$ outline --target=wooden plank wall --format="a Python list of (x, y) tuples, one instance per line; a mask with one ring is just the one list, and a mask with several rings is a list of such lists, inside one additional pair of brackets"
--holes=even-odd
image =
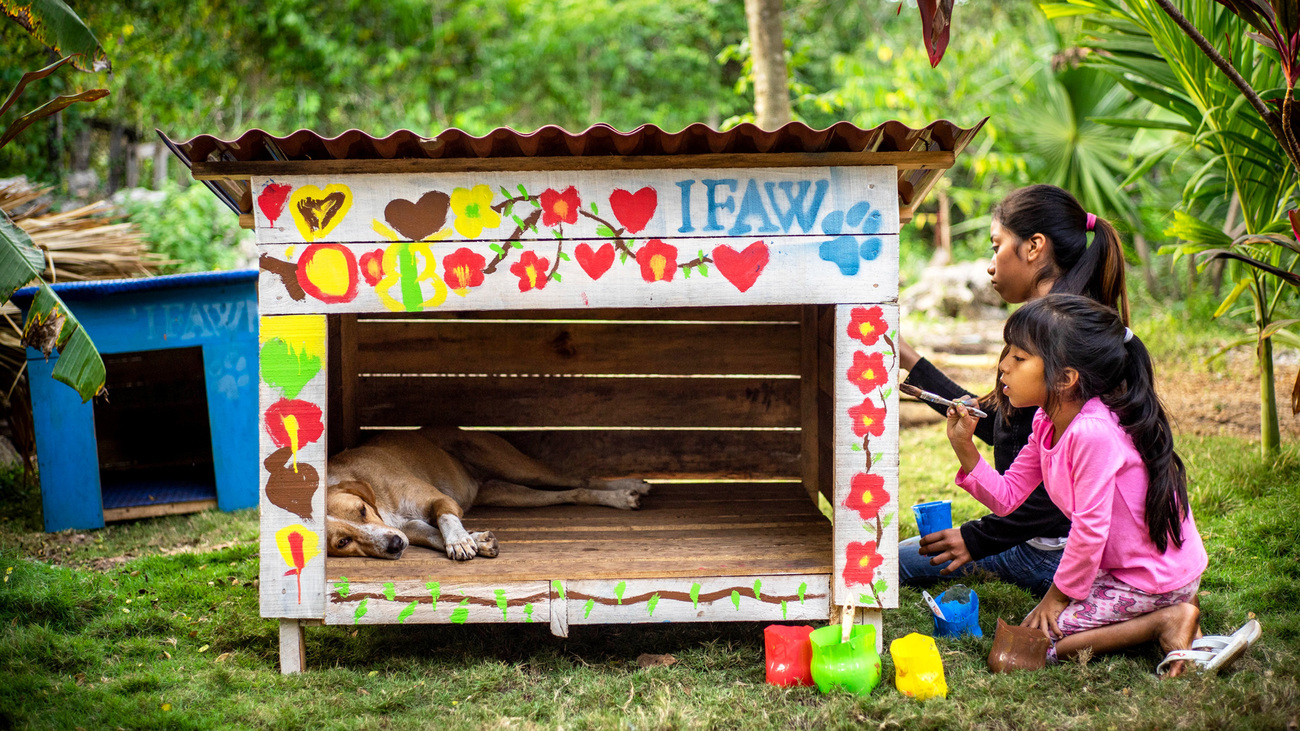
[[(368, 430), (440, 424), (496, 429), (527, 453), (563, 469), (606, 476), (756, 479), (801, 479), (801, 375), (802, 311), (799, 307), (737, 307), (499, 313), (464, 313), (393, 317), (361, 316), (330, 329), (338, 334), (338, 392), (352, 380), (355, 399), (332, 398), (340, 423), (335, 429), (339, 446), (355, 444)], [(348, 353), (353, 353), (355, 366), (348, 371)]]

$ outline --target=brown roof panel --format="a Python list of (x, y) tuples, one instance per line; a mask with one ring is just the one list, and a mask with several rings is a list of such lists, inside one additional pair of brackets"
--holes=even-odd
[[(680, 156), (719, 155), (814, 155), (826, 153), (852, 153), (854, 164), (892, 164), (884, 153), (935, 152), (948, 154), (921, 157), (899, 168), (900, 210), (907, 221), (918, 202), (980, 130), (986, 119), (966, 129), (943, 119), (916, 130), (894, 120), (866, 130), (842, 121), (819, 131), (797, 121), (769, 131), (747, 123), (720, 132), (698, 122), (672, 134), (648, 124), (625, 133), (601, 123), (575, 134), (556, 126), (547, 126), (526, 134), (502, 127), (478, 137), (453, 128), (429, 138), (401, 129), (379, 139), (357, 129), (329, 138), (305, 129), (280, 137), (255, 128), (230, 141), (204, 134), (179, 143), (158, 132), (172, 151), (206, 183), (237, 212), (249, 213), (246, 180), (253, 170), (285, 174), (276, 163), (307, 161), (354, 161), (358, 164), (345, 166), (350, 172), (384, 171), (372, 161), (422, 160), (466, 163), (491, 159), (500, 164), (561, 165), (564, 159), (611, 157), (645, 158), (674, 156), (676, 166), (690, 162)], [(803, 158), (782, 164), (816, 164)], [(706, 167), (719, 161), (715, 158), (699, 162)], [(747, 164), (762, 165), (762, 160), (749, 160)]]

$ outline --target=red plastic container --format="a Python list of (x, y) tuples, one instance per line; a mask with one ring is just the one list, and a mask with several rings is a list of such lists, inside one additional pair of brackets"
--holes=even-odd
[(766, 682), (777, 686), (814, 685), (811, 670), (812, 648), (809, 636), (814, 628), (806, 625), (799, 626), (771, 625), (764, 628), (766, 663)]

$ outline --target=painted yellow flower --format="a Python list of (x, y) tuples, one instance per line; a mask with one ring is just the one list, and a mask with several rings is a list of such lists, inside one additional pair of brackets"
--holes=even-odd
[(461, 188), (454, 189), (451, 195), (450, 205), (455, 215), (454, 226), (461, 235), (468, 239), (474, 239), (479, 237), (484, 228), (492, 229), (498, 227), (501, 222), (500, 215), (490, 207), (493, 195), (492, 189), (487, 184), (480, 184), (471, 189)]

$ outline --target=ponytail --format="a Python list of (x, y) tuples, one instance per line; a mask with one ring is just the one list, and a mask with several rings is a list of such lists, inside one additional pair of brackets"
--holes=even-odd
[[(1053, 185), (1039, 184), (1018, 189), (1007, 196), (993, 211), (992, 217), (1022, 241), (1040, 232), (1050, 241), (1051, 260), (1036, 274), (1039, 281), (1054, 279), (1051, 293), (1083, 295), (1119, 311), (1123, 324), (1129, 325), (1129, 309), (1126, 288), (1123, 249), (1118, 233), (1110, 222), (1087, 213), (1069, 191)], [(1093, 239), (1089, 245), (1089, 231)]]
[(1058, 384), (1066, 383), (1065, 370), (1073, 368), (1078, 374), (1078, 381), (1069, 397), (1085, 401), (1097, 396), (1117, 417), (1143, 461), (1149, 479), (1145, 499), (1145, 520), (1151, 540), (1162, 553), (1171, 545), (1183, 546), (1182, 523), (1189, 513), (1186, 468), (1174, 450), (1172, 430), (1164, 408), (1154, 388), (1154, 372), (1150, 355), (1142, 342), (1122, 322), (1118, 312), (1082, 295), (1050, 294), (1021, 307), (1007, 322), (1003, 332), (1007, 345), (1019, 347), (1043, 359), (1044, 379), (1048, 385), (1047, 412), (1053, 411), (1058, 398)]
[(1163, 554), (1170, 542), (1181, 548), (1183, 541), (1181, 525), (1189, 513), (1186, 470), (1182, 460), (1174, 450), (1172, 432), (1164, 407), (1154, 389), (1154, 373), (1149, 353), (1140, 339), (1134, 336), (1124, 346), (1127, 356), (1123, 374), (1124, 386), (1102, 396), (1103, 403), (1115, 413), (1143, 460), (1148, 474), (1148, 484), (1145, 501), (1145, 519), (1151, 540)]

